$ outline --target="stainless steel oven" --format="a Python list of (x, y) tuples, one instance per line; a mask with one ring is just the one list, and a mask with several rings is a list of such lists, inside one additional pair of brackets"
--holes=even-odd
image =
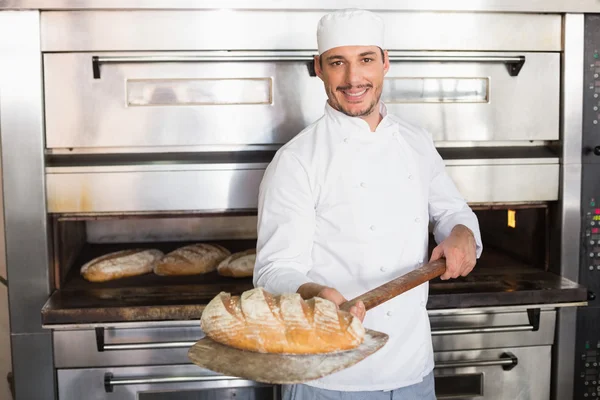
[[(15, 61), (0, 64), (0, 113), (11, 323), (17, 398), (179, 399), (278, 398), (278, 387), (212, 373), (190, 364), (186, 350), (202, 336), (198, 320), (206, 303), (222, 289), (237, 293), (252, 287), (251, 280), (220, 277), (216, 273), (183, 278), (148, 275), (100, 283), (86, 282), (78, 269), (92, 258), (118, 250), (142, 246), (168, 251), (188, 243), (213, 241), (234, 252), (255, 246), (258, 184), (275, 151), (321, 114), (327, 97), (313, 69), (314, 27), (325, 10), (338, 4), (307, 6), (264, 2), (242, 8), (191, 2), (185, 10), (158, 0), (107, 8), (91, 1), (42, 4), (33, 1), (0, 3), (0, 37), (19, 40), (0, 40), (0, 54)], [(584, 7), (551, 0), (546, 7), (528, 5), (450, 10), (373, 2), (387, 23), (386, 40), (391, 62), (383, 97), (392, 113), (429, 130), (452, 178), (480, 219), (485, 251), (474, 272), (464, 279), (431, 282), (428, 303), (436, 362), (435, 376), (438, 398), (533, 399), (570, 399), (577, 381), (574, 358), (577, 310), (589, 301), (586, 281), (577, 284), (582, 245), (581, 188), (593, 190), (581, 177), (582, 126)], [(40, 385), (31, 385), (27, 374), (34, 370)]]

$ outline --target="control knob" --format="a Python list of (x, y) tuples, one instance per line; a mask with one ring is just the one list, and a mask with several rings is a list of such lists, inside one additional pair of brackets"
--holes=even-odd
[(593, 152), (596, 156), (600, 156), (600, 146), (596, 146), (595, 148), (594, 146)]

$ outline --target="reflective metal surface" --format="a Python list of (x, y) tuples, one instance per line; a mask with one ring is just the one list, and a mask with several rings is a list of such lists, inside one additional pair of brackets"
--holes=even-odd
[[(224, 4), (215, 1), (213, 9), (201, 11), (144, 11), (134, 10), (142, 4), (134, 3), (133, 10), (124, 12), (104, 11), (55, 11), (42, 13), (42, 51), (130, 51), (252, 50), (312, 50), (317, 48), (314, 31), (321, 16), (329, 9), (343, 8), (343, 2), (332, 2), (327, 8), (324, 3), (313, 0), (312, 3), (271, 2), (271, 7), (255, 8), (257, 3), (243, 3), (242, 10), (227, 10)], [(560, 51), (561, 15), (539, 14), (467, 13), (436, 13), (420, 8), (418, 13), (400, 12), (405, 4), (387, 0), (388, 10), (379, 13), (386, 24), (385, 47), (390, 50), (485, 51)], [(210, 3), (193, 1), (195, 8)]]
[[(575, 282), (579, 281), (579, 258), (581, 242), (581, 175), (583, 91), (583, 82), (584, 20), (583, 15), (565, 15), (564, 44), (562, 86), (562, 130), (563, 150), (560, 183), (559, 219), (561, 223), (559, 235), (560, 254), (555, 254), (556, 258), (560, 257), (560, 265), (554, 267), (557, 273)], [(555, 400), (567, 399), (573, 397), (575, 350), (576, 320), (576, 310), (562, 309), (557, 313), (556, 341), (557, 345), (553, 348), (552, 397)]]
[[(437, 391), (441, 389), (440, 381), (445, 378), (445, 393), (436, 397), (440, 399), (456, 398), (461, 399), (482, 398), (496, 400), (516, 399), (545, 400), (550, 397), (550, 378), (551, 350), (550, 346), (533, 346), (529, 347), (503, 347), (495, 349), (477, 350), (468, 350), (457, 352), (438, 352), (434, 354), (436, 365), (435, 374)], [(481, 387), (475, 387), (473, 392), (463, 392), (470, 387), (463, 384), (466, 378), (474, 374), (479, 375)], [(514, 363), (507, 357), (501, 357), (508, 353), (515, 357), (519, 361), (513, 368), (508, 370)], [(486, 365), (476, 365), (487, 360)]]
[[(65, 168), (64, 173), (59, 173), (62, 168), (52, 168), (47, 175), (47, 193), (48, 211), (52, 213), (111, 212), (199, 210), (257, 209), (258, 188), (264, 172), (264, 165), (246, 169), (230, 169), (226, 166), (202, 166), (197, 170), (191, 170), (192, 166), (179, 166), (159, 165), (155, 166), (121, 167), (96, 167), (72, 169)], [(467, 202), (508, 202), (557, 200), (559, 164), (509, 164), (505, 165), (449, 165), (447, 170)], [(212, 196), (201, 196), (209, 191)]]
[[(194, 0), (180, 0), (176, 2), (168, 0), (135, 0), (113, 1), (87, 0), (0, 0), (0, 9), (47, 9), (51, 10), (64, 9), (221, 9), (236, 8), (247, 9), (330, 9), (356, 7), (356, 2), (348, 0), (308, 0), (301, 3), (289, 1), (267, 0), (259, 0), (248, 3), (243, 0), (211, 0), (199, 2)], [(491, 0), (483, 2), (478, 0), (410, 0), (399, 3), (389, 0), (373, 0), (369, 2), (369, 9), (383, 10), (392, 9), (404, 10), (477, 11), (522, 12), (600, 12), (600, 7), (595, 0), (550, 0), (546, 1), (534, 0), (525, 1), (511, 0)]]
[[(0, 131), (2, 146), (2, 171), (7, 273), (10, 284), (9, 291), (10, 322), (13, 366), (17, 400), (40, 399), (54, 399), (54, 376), (52, 368), (51, 333), (41, 329), (40, 311), (49, 295), (49, 283), (50, 279), (45, 200), (43, 145), (42, 75), (40, 44), (39, 13), (35, 11), (23, 12), (0, 12)], [(32, 385), (31, 376), (35, 376), (36, 385)]]
[[(322, 116), (326, 98), (321, 81), (310, 75), (309, 62), (269, 61), (235, 61), (245, 53), (233, 53), (227, 62), (178, 62), (179, 58), (207, 59), (207, 53), (171, 55), (156, 53), (134, 55), (136, 62), (122, 61), (133, 55), (110, 55), (121, 63), (102, 65), (100, 79), (95, 79), (91, 70), (94, 53), (54, 53), (44, 55), (46, 118), (46, 145), (49, 149), (102, 147), (106, 148), (187, 146), (244, 145), (248, 151), (257, 145), (283, 145), (307, 126)], [(442, 55), (449, 61), (411, 61), (424, 55), (403, 53), (403, 61), (394, 61), (386, 77), (388, 85), (382, 97), (388, 104), (389, 111), (409, 122), (428, 129), (436, 141), (502, 141), (557, 140), (559, 135), (559, 55), (554, 53), (518, 53), (527, 60), (517, 76), (511, 76), (502, 62), (483, 62), (476, 59), (490, 59), (494, 54), (431, 54), (426, 59), (439, 60)], [(406, 98), (406, 81), (425, 81), (430, 78), (439, 83), (446, 78), (455, 82), (484, 80), (486, 84), (478, 100), (465, 101), (460, 93), (436, 90), (436, 100), (428, 99)], [(156, 62), (155, 57), (161, 57), (176, 61)], [(215, 91), (224, 84), (229, 90)], [(276, 56), (258, 53), (259, 58)], [(511, 54), (495, 54), (500, 58)], [(148, 58), (151, 62), (137, 62)]]
[[(195, 393), (198, 399), (225, 399), (226, 391), (216, 392), (217, 397), (199, 397), (208, 395), (216, 389), (248, 388), (240, 391), (232, 397), (239, 400), (276, 399), (277, 389), (271, 386), (245, 380), (221, 376), (192, 364), (187, 365), (153, 366), (117, 368), (59, 369), (57, 373), (59, 398), (66, 400), (94, 399), (135, 400), (148, 398), (175, 399), (187, 398), (184, 394)], [(260, 394), (264, 397), (254, 397), (255, 392)]]
[(52, 333), (46, 331), (42, 333), (20, 333), (11, 335), (12, 355), (12, 369), (15, 381), (15, 400), (54, 400), (56, 387), (53, 363)]

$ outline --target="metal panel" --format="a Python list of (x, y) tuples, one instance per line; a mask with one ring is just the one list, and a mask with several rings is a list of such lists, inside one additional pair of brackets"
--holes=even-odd
[[(564, 50), (563, 59), (561, 125), (563, 149), (560, 183), (559, 219), (561, 223), (560, 228), (560, 265), (558, 266), (560, 275), (575, 282), (579, 282), (579, 264), (581, 217), (581, 174), (582, 134), (584, 50), (584, 15), (565, 15), (564, 20)], [(576, 313), (573, 309), (559, 310), (557, 317), (556, 338), (557, 344), (553, 350), (552, 391), (552, 399), (560, 400), (573, 397), (575, 351)]]
[[(190, 345), (180, 344), (184, 342), (194, 342), (204, 336), (198, 323), (189, 324), (153, 327), (128, 328), (122, 327), (118, 324), (105, 328), (104, 338), (106, 344), (118, 344), (133, 347), (148, 344), (153, 346), (158, 343), (181, 346), (172, 348), (130, 349), (105, 351), (99, 352), (97, 348), (97, 334), (94, 329), (62, 329), (54, 331), (54, 342), (55, 362), (57, 368), (73, 368), (107, 366), (163, 364), (185, 364), (190, 362), (187, 355)], [(489, 311), (437, 316), (434, 312), (430, 317), (433, 336), (433, 346), (435, 351), (449, 351), (467, 349), (477, 349), (519, 346), (549, 345), (553, 343), (555, 316), (555, 310), (543, 310), (540, 314), (539, 331), (510, 331), (508, 327), (528, 326), (530, 322), (525, 311), (501, 312)], [(484, 327), (493, 327), (500, 331), (505, 328), (506, 332), (453, 334), (455, 333), (442, 334), (441, 330), (452, 328), (477, 329)]]
[(1, 12), (0, 17), (0, 84), (0, 129), (2, 144), (2, 164), (7, 266), (10, 283), (9, 296), (11, 311), (11, 329), (13, 333), (26, 333), (41, 332), (39, 313), (49, 294), (48, 250), (45, 201), (43, 139), (41, 54), (39, 44), (39, 14), (35, 12)]
[[(540, 313), (539, 330), (535, 331), (530, 330), (510, 331), (508, 327), (524, 327), (531, 325), (526, 312), (516, 312), (498, 313), (494, 312), (484, 313), (445, 315), (431, 315), (430, 320), (434, 351), (446, 351), (472, 349), (495, 348), (509, 346), (552, 345), (554, 340), (555, 316), (556, 312), (548, 310)], [(485, 333), (467, 333), (459, 334), (449, 331), (443, 335), (444, 330), (453, 329), (460, 329), (465, 331), (476, 330), (484, 327), (505, 328), (505, 332), (500, 331)]]
[(91, 212), (165, 211), (176, 210), (197, 210), (218, 211), (238, 209), (253, 209), (257, 208), (258, 190), (264, 171), (264, 165), (252, 167), (230, 166), (214, 165), (211, 169), (192, 170), (191, 166), (185, 166), (187, 170), (174, 171), (172, 166), (162, 166), (162, 170), (148, 171), (77, 173), (51, 173), (47, 175), (48, 211), (54, 213)]
[[(321, 80), (309, 75), (310, 53), (231, 53), (214, 61), (216, 54), (204, 53), (140, 53), (135, 58), (148, 61), (104, 64), (100, 67), (100, 79), (94, 79), (92, 61), (95, 53), (45, 54), (44, 59), (46, 114), (46, 144), (49, 149), (72, 148), (116, 148), (131, 147), (245, 145), (247, 150), (259, 145), (284, 144), (307, 126), (322, 116), (326, 99)], [(505, 141), (556, 140), (559, 136), (559, 99), (560, 55), (552, 53), (461, 53), (457, 54), (437, 53), (429, 55), (446, 57), (446, 62), (398, 61), (394, 59), (413, 60), (418, 57), (417, 53), (389, 53), (392, 62), (382, 100), (396, 100), (388, 105), (389, 112), (429, 130), (436, 141)], [(437, 103), (397, 102), (401, 94), (397, 84), (399, 79), (419, 80), (432, 77), (437, 83), (444, 77), (456, 80), (486, 80), (486, 93), (483, 102), (456, 102), (449, 98)], [(268, 100), (264, 92), (260, 99), (253, 92), (241, 93), (234, 99), (238, 104), (189, 104), (190, 97), (194, 98), (199, 77), (248, 89), (247, 81), (260, 84), (259, 92), (272, 90), (271, 101), (249, 104), (258, 100)], [(481, 56), (524, 56), (526, 61), (518, 76), (510, 76), (505, 64), (475, 61)], [(145, 103), (170, 102), (168, 106), (146, 105), (128, 105), (128, 98), (139, 97), (138, 86), (145, 85)], [(306, 61), (279, 61), (283, 58), (302, 59)], [(112, 54), (127, 61), (127, 54)], [(133, 79), (136, 90), (131, 94)], [(259, 59), (264, 61), (242, 61), (248, 59)]]
[[(48, 242), (46, 232), (46, 222), (43, 147), (42, 77), (39, 20), (39, 12), (0, 12), (0, 131), (2, 146), (2, 173), (4, 204), (4, 222), (9, 289), (10, 325), (12, 336), (12, 354), (17, 400), (54, 398), (54, 379), (52, 367), (52, 355), (51, 334), (42, 330), (40, 312), (49, 294)], [(32, 375), (37, 383), (32, 385)]]
[[(216, 3), (212, 10), (198, 11), (129, 11), (125, 12), (105, 11), (43, 12), (42, 17), (42, 51), (207, 50), (302, 50), (317, 49), (315, 33), (318, 21), (325, 11), (314, 11), (318, 9), (341, 8), (341, 4), (331, 2), (330, 8), (317, 1), (312, 7), (306, 3), (288, 4), (293, 11), (282, 7), (283, 2), (273, 2), (270, 7), (250, 11), (256, 4), (243, 4), (244, 10), (228, 10), (220, 3)], [(559, 15), (534, 14), (515, 14), (404, 12), (381, 11), (386, 27), (385, 45), (388, 49), (413, 50), (556, 51), (561, 49), (561, 19)], [(392, 10), (403, 6), (388, 0), (388, 8)], [(141, 3), (134, 3), (131, 8), (140, 7)], [(173, 3), (164, 3), (168, 9)], [(197, 1), (191, 8), (200, 6)], [(280, 9), (265, 11), (269, 8)]]
[[(180, 399), (184, 394), (194, 390), (201, 391), (209, 389), (241, 388), (246, 387), (268, 387), (270, 386), (251, 381), (218, 375), (212, 372), (193, 365), (173, 365), (171, 366), (157, 366), (93, 369), (62, 369), (58, 371), (59, 399), (64, 400), (99, 399), (124, 400), (131, 400), (144, 399), (144, 393), (165, 393), (163, 398)], [(104, 382), (107, 378), (114, 382), (121, 380), (121, 384), (112, 387), (108, 393)], [(248, 399), (248, 397), (239, 396), (240, 400)], [(277, 390), (273, 388), (274, 396)]]
[[(182, 348), (145, 349), (110, 351), (99, 352), (97, 348), (96, 333), (94, 329), (85, 330), (60, 330), (54, 332), (55, 364), (57, 368), (72, 368), (108, 366), (183, 364), (190, 363), (187, 353), (190, 346)], [(114, 328), (105, 328), (105, 342), (110, 344), (129, 343), (141, 344), (146, 343), (182, 341), (198, 341), (203, 335), (198, 321), (194, 326), (153, 327), (132, 329)]]
[[(93, 0), (0, 0), (0, 9), (40, 9), (45, 10), (100, 9), (110, 10), (151, 9), (255, 9), (259, 10), (266, 9), (332, 9), (354, 7), (364, 7), (365, 4), (354, 0), (308, 0), (301, 2), (273, 0), (255, 0), (249, 3), (245, 0), (207, 0), (200, 2), (196, 0), (179, 0), (175, 2), (171, 0), (123, 0), (119, 1)], [(510, 12), (600, 12), (600, 7), (595, 0), (531, 0), (527, 1), (511, 0), (490, 0), (483, 2), (479, 0), (408, 0), (400, 2), (389, 0), (372, 0), (368, 2), (369, 9), (380, 10), (387, 10), (391, 9), (411, 11), (421, 11), (425, 10), (440, 11), (487, 11)]]
[(461, 194), (470, 203), (488, 202), (550, 201), (558, 200), (559, 164), (545, 164), (533, 165), (529, 164), (495, 165), (483, 165), (478, 166), (468, 165), (459, 166), (449, 165), (446, 169)]
[[(198, 210), (212, 211), (257, 209), (258, 191), (266, 165), (198, 165), (198, 170), (189, 165), (122, 167), (109, 167), (49, 168), (47, 175), (47, 199), (49, 213), (112, 212), (131, 212)], [(508, 202), (557, 200), (559, 164), (508, 164), (501, 165), (451, 165), (446, 168), (459, 190), (468, 202)], [(212, 193), (208, 197), (203, 193)]]
[[(451, 352), (438, 352), (434, 354), (436, 365), (435, 373), (436, 381), (443, 376), (454, 376), (458, 378), (465, 374), (483, 374), (483, 398), (487, 400), (525, 399), (532, 400), (547, 400), (550, 395), (550, 380), (551, 350), (550, 346), (535, 346), (533, 347), (519, 347), (509, 348), (503, 347), (498, 349)], [(446, 368), (442, 365), (453, 362), (468, 363), (474, 364), (481, 360), (492, 361), (499, 361), (507, 352), (515, 356), (518, 363), (511, 369), (506, 370), (501, 366), (496, 365), (486, 366), (470, 366), (451, 368)], [(480, 397), (462, 396), (458, 395), (453, 397), (438, 397), (439, 399), (448, 398), (470, 399)], [(459, 384), (455, 385), (456, 390), (461, 390)]]
[(15, 383), (16, 400), (55, 400), (55, 377), (53, 367), (52, 333), (47, 331), (42, 333), (28, 334), (11, 334), (13, 371)]

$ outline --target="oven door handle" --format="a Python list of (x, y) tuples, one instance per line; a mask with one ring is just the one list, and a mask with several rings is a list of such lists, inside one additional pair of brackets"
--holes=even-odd
[(212, 54), (180, 55), (159, 56), (155, 55), (135, 56), (92, 56), (92, 67), (94, 79), (101, 79), (100, 66), (104, 64), (139, 63), (168, 63), (203, 62), (237, 62), (241, 61), (250, 62), (275, 62), (280, 61), (307, 62), (308, 71), (310, 76), (317, 76), (314, 67), (314, 54), (306, 52), (290, 53), (280, 53), (274, 54), (266, 52), (262, 53), (258, 52), (253, 54), (245, 53)]
[(520, 331), (538, 331), (540, 324), (540, 309), (527, 309), (529, 324), (516, 325), (498, 326), (471, 327), (463, 328), (456, 328), (434, 329), (430, 333), (434, 336), (464, 334), (485, 333), (517, 332)]
[(105, 342), (105, 333), (104, 335), (105, 328), (99, 327), (95, 329), (97, 348), (98, 352), (122, 350), (141, 350), (160, 349), (191, 348), (197, 341), (181, 341), (159, 342), (133, 343), (115, 343), (113, 344)]
[(462, 62), (495, 63), (504, 63), (508, 69), (509, 75), (514, 77), (518, 76), (525, 62), (526, 58), (525, 56), (473, 56), (441, 55), (437, 56), (431, 55), (397, 55), (390, 51), (389, 56), (390, 62)]
[(240, 380), (245, 380), (237, 377), (217, 375), (219, 376), (163, 376), (153, 377), (131, 378), (114, 378), (113, 373), (105, 373), (104, 380), (104, 386), (107, 393), (113, 392), (115, 386), (139, 385), (162, 384), (196, 382), (205, 382), (227, 380), (227, 381)]
[(482, 359), (439, 362), (435, 364), (435, 369), (452, 368), (479, 367), (490, 366), (502, 366), (503, 370), (508, 371), (512, 370), (516, 366), (518, 365), (518, 359), (513, 353), (509, 352), (505, 352), (497, 359)]
[[(306, 62), (308, 70), (310, 76), (317, 76), (314, 67), (314, 54), (305, 52), (273, 54), (269, 53), (241, 54), (237, 53), (221, 54), (207, 54), (168, 56), (147, 55), (143, 56), (92, 56), (92, 69), (94, 79), (101, 79), (100, 66), (104, 64), (135, 63), (162, 63), (167, 62), (171, 63), (192, 62), (219, 62), (252, 61), (264, 62), (285, 61)], [(514, 77), (518, 75), (526, 60), (525, 56), (490, 56), (424, 55), (402, 55), (389, 52), (389, 58), (390, 62), (455, 62), (504, 63), (508, 69), (509, 75)]]

